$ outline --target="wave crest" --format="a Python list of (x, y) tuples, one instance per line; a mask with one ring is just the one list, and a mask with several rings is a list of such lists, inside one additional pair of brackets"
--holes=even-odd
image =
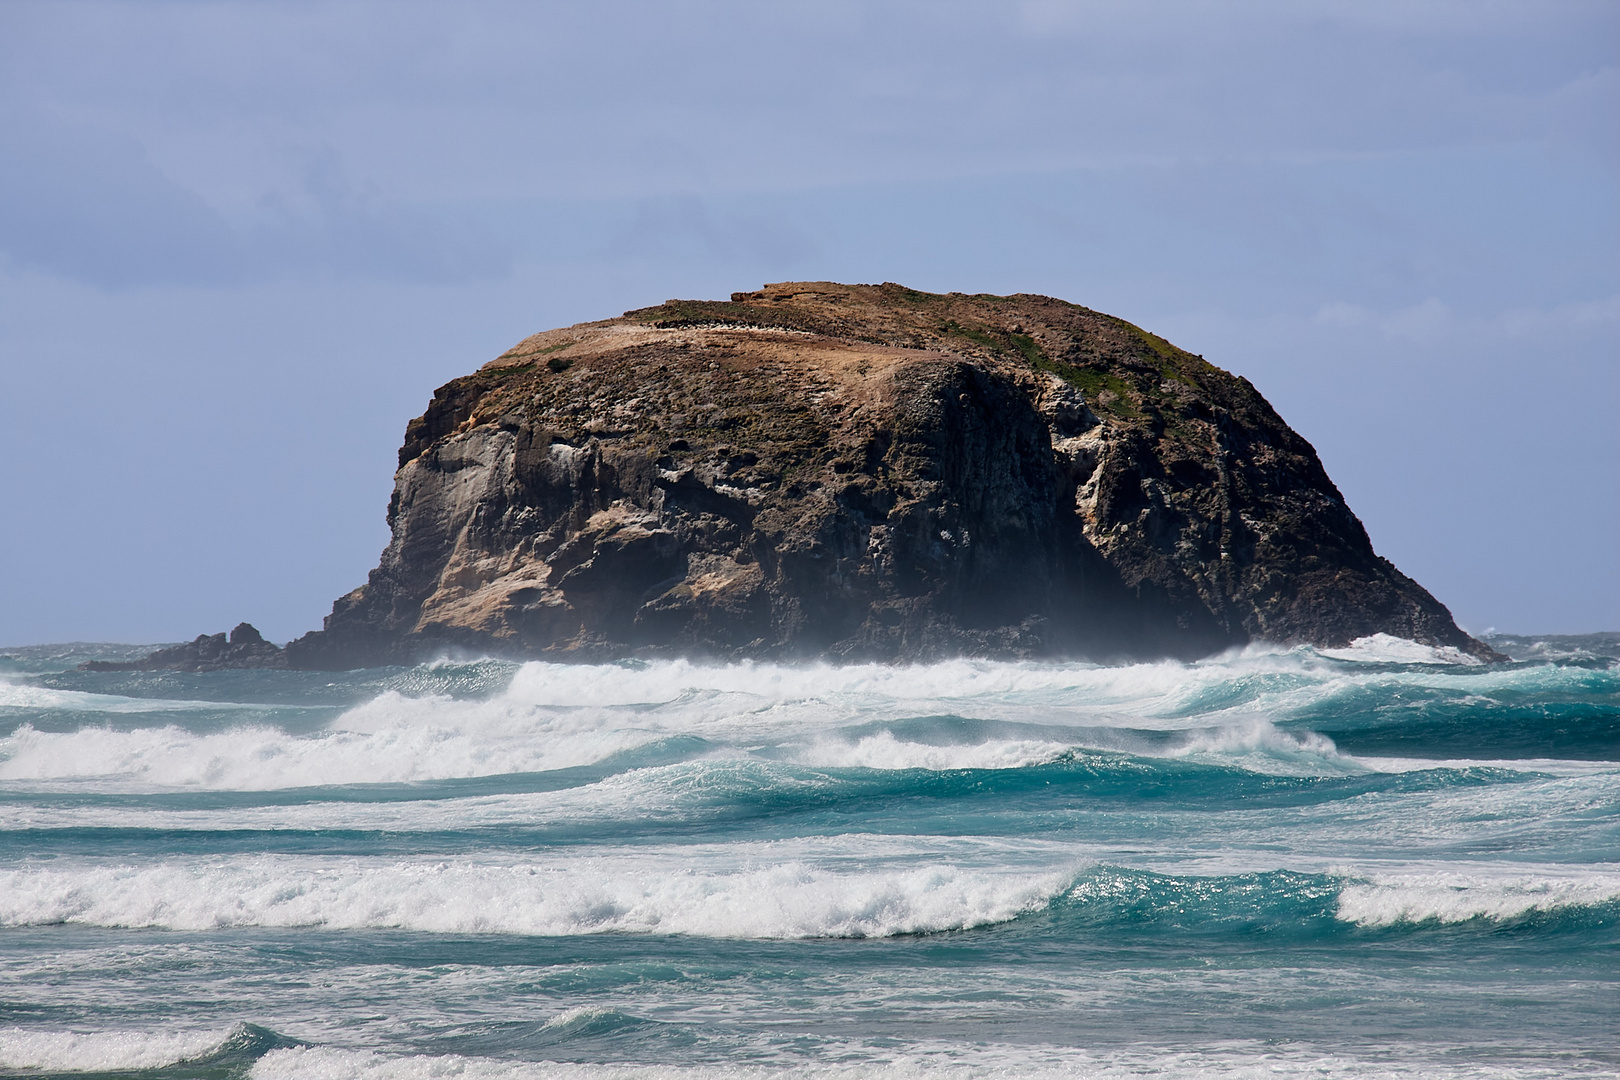
[(1620, 873), (1592, 871), (1506, 875), (1433, 870), (1420, 875), (1383, 878), (1347, 884), (1338, 896), (1337, 915), (1341, 920), (1372, 929), (1402, 925), (1453, 924), (1479, 920), (1500, 923), (1579, 909), (1620, 909)]
[(696, 869), (680, 853), (653, 860), (570, 858), (541, 863), (461, 863), (260, 856), (222, 862), (175, 860), (157, 864), (54, 866), (0, 872), (0, 926), (70, 923), (191, 930), (248, 926), (346, 929), (393, 928), (442, 933), (498, 933), (555, 936), (618, 932), (749, 938), (877, 937), (960, 929), (1001, 922), (1043, 907), (1074, 880), (1072, 872), (1014, 872), (964, 868), (942, 862), (854, 871), (832, 870), (798, 859), (762, 866)]
[(0, 1068), (57, 1072), (121, 1072), (156, 1069), (179, 1064), (226, 1066), (245, 1064), (276, 1050), (292, 1049), (301, 1045), (265, 1028), (243, 1022), (226, 1031), (59, 1031), (12, 1028), (0, 1030)]

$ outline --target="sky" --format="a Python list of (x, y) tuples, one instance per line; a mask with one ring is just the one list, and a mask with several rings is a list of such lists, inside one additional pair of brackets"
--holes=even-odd
[(1620, 6), (1609, 0), (1235, 0), (812, 2), (377, 3), (0, 1), (0, 643), (182, 640), (249, 620), (278, 642), (317, 627), (336, 597), (362, 583), (388, 539), (384, 516), (402, 431), (442, 383), (473, 370), (528, 334), (675, 298), (718, 298), (780, 280), (894, 281), (929, 291), (1046, 293), (1123, 317), (1248, 378), (1316, 449), (1380, 552), (1429, 589), (1473, 632), (1571, 633), (1620, 628)]

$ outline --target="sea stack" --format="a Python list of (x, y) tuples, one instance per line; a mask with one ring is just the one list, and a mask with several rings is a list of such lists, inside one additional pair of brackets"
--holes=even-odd
[(1307, 441), (1290, 429), (1251, 384), (1123, 320), (1046, 296), (936, 295), (900, 286), (782, 283), (720, 301), (679, 301), (531, 336), (476, 372), (439, 388), (425, 414), (408, 425), (388, 514), (393, 538), (366, 584), (337, 601), (323, 628), (288, 644), (290, 666), (331, 669), (417, 661), (447, 652), (593, 661), (630, 657), (920, 662), (955, 655), (1009, 658), (1193, 658), (1255, 641), (1336, 646), (1380, 632), (1492, 659), (1430, 594), (1379, 556)]

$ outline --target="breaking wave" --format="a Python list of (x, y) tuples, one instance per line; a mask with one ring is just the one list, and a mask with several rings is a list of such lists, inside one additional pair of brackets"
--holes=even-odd
[(1074, 874), (976, 870), (935, 862), (864, 871), (830, 869), (759, 848), (760, 864), (694, 870), (692, 851), (664, 852), (633, 858), (557, 858), (534, 862), (360, 860), (261, 856), (225, 861), (172, 860), (154, 864), (51, 865), (0, 872), (0, 927), (64, 923), (191, 930), (233, 927), (391, 928), (441, 933), (492, 933), (549, 936), (619, 932), (755, 938), (876, 937), (952, 930), (1000, 922), (1043, 906), (1068, 886)]
[[(1371, 929), (1480, 921), (1500, 924), (1557, 914), (1582, 925), (1620, 916), (1620, 871), (1546, 868), (1535, 872), (1463, 871), (1436, 865), (1398, 873), (1262, 871), (1216, 876), (1166, 874), (1111, 866), (1075, 867), (1029, 865), (1041, 851), (1029, 849), (996, 865), (929, 858), (926, 844), (901, 857), (898, 842), (848, 838), (835, 859), (806, 850), (806, 844), (734, 844), (720, 850), (654, 849), (634, 855), (589, 853), (533, 859), (465, 857), (452, 861), (260, 856), (151, 863), (50, 864), (0, 872), (0, 927), (57, 924), (197, 930), (227, 927), (306, 927), (539, 936), (617, 933), (772, 939), (888, 937), (988, 927), (1043, 912), (1069, 933), (1144, 931), (1221, 935), (1247, 931), (1324, 934), (1349, 926)], [(864, 869), (841, 864), (864, 853)]]
[[(1256, 771), (1328, 775), (1364, 771), (1355, 753), (1410, 754), (1401, 732), (1445, 727), (1449, 757), (1464, 757), (1470, 731), (1524, 755), (1546, 742), (1544, 757), (1589, 757), (1620, 745), (1620, 672), (1608, 668), (1466, 667), (1413, 660), (1412, 649), (1374, 642), (1329, 655), (1308, 649), (1253, 650), (1193, 665), (1167, 662), (1119, 667), (955, 661), (910, 667), (737, 665), (709, 667), (678, 661), (631, 665), (506, 665), (506, 684), (480, 697), (443, 692), (459, 675), (435, 671), (421, 695), (390, 687), (312, 727), (266, 711), (288, 708), (98, 694), (0, 681), (0, 712), (16, 719), (0, 742), (0, 782), (91, 783), (105, 788), (246, 790), (425, 781), (554, 771), (625, 759), (630, 764), (658, 764), (693, 755), (740, 753), (812, 766), (931, 770), (1025, 768), (1084, 749), (1239, 763)], [(116, 721), (42, 724), (35, 714), (64, 712)], [(1546, 721), (1559, 700), (1580, 715), (1555, 727)], [(467, 678), (488, 687), (496, 669), (485, 663)]]
[(245, 1067), (273, 1050), (294, 1048), (300, 1044), (254, 1024), (240, 1023), (228, 1030), (165, 1032), (107, 1030), (92, 1032), (46, 1030), (0, 1029), (0, 1069), (36, 1072), (104, 1073), (155, 1070), (165, 1066), (184, 1065), (215, 1070)]

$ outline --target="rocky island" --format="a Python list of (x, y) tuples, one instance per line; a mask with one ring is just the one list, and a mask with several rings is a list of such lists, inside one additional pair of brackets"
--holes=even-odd
[(472, 374), (446, 384), (407, 429), (388, 516), (393, 538), (366, 584), (338, 600), (323, 627), (276, 651), (242, 650), (245, 664), (325, 670), (412, 662), (451, 652), (583, 661), (639, 656), (908, 661), (963, 655), (1009, 658), (1193, 658), (1252, 641), (1335, 646), (1381, 632), (1494, 660), (1497, 654), (1459, 629), (1445, 607), (1376, 552), (1308, 442), (1288, 427), (1251, 384), (1123, 320), (1047, 296), (935, 295), (900, 286), (782, 283), (720, 301), (679, 301), (531, 336)]

